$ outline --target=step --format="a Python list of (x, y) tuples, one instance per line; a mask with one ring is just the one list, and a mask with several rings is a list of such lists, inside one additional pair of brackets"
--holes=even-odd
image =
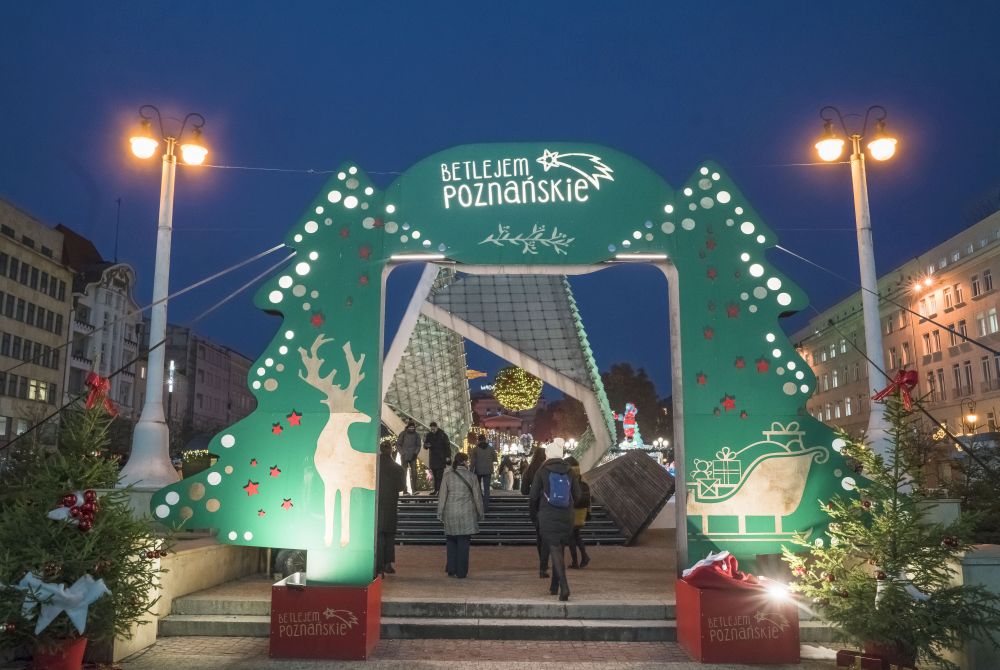
[[(395, 617), (383, 616), (381, 620), (382, 639), (428, 639), (557, 640), (582, 641), (656, 641), (676, 639), (675, 621), (645, 619), (631, 620), (512, 618), (455, 618)], [(172, 614), (160, 621), (158, 634), (162, 637), (195, 636), (230, 637), (268, 637), (270, 632), (270, 617), (245, 615), (180, 615)]]

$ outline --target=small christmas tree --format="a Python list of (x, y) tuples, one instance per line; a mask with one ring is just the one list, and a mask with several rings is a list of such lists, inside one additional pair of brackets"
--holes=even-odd
[[(63, 414), (58, 450), (14, 444), (0, 463), (0, 649), (27, 646), (50, 648), (60, 641), (83, 636), (94, 642), (107, 642), (117, 636), (128, 636), (131, 625), (141, 620), (155, 602), (154, 587), (158, 585), (159, 557), (166, 554), (162, 539), (155, 536), (149, 523), (135, 519), (129, 505), (129, 490), (116, 488), (119, 464), (100, 455), (107, 445), (111, 417), (99, 403), (91, 409), (71, 409)], [(73, 594), (88, 590), (83, 608), (52, 594), (62, 584)], [(44, 626), (48, 614), (55, 617)]]
[(843, 455), (854, 461), (861, 476), (854, 491), (820, 503), (831, 520), (825, 537), (811, 542), (802, 534), (795, 542), (806, 551), (798, 554), (785, 547), (784, 555), (795, 579), (791, 588), (803, 594), (823, 618), (835, 624), (846, 641), (898, 663), (923, 659), (950, 669), (958, 669), (944, 654), (959, 648), (968, 639), (994, 637), (1000, 628), (1000, 599), (979, 587), (954, 585), (961, 554), (970, 548), (970, 519), (963, 519), (947, 525), (932, 523), (926, 518), (928, 501), (908, 472), (908, 454), (920, 453), (914, 442), (921, 434), (898, 397), (889, 397), (886, 404), (886, 418), (890, 425), (890, 446), (884, 457), (844, 435)]

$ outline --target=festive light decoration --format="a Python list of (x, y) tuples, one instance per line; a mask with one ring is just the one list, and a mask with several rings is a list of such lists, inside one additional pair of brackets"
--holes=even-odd
[(543, 385), (542, 380), (516, 366), (510, 366), (500, 370), (497, 375), (493, 393), (502, 406), (511, 411), (520, 411), (533, 408), (539, 400)]

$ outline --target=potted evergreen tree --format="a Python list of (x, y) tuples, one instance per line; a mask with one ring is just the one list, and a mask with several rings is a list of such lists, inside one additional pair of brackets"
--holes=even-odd
[(834, 624), (845, 641), (900, 666), (911, 667), (919, 660), (958, 670), (946, 656), (971, 639), (995, 639), (1000, 628), (1000, 599), (980, 587), (955, 586), (955, 573), (962, 554), (970, 547), (972, 520), (966, 517), (944, 526), (927, 520), (926, 496), (911, 474), (920, 470), (908, 466), (907, 455), (919, 451), (912, 442), (921, 436), (898, 396), (886, 400), (890, 447), (884, 457), (845, 435), (843, 453), (859, 465), (856, 489), (821, 504), (831, 520), (825, 535), (814, 539), (801, 534), (797, 539), (798, 551), (785, 548), (784, 557), (793, 574), (792, 589), (801, 593), (822, 617)]
[(87, 641), (106, 642), (129, 634), (131, 625), (141, 621), (155, 602), (154, 592), (160, 571), (158, 558), (165, 554), (164, 542), (146, 522), (134, 518), (129, 506), (129, 489), (116, 489), (118, 473), (117, 462), (101, 456), (113, 417), (98, 403), (92, 409), (75, 408), (63, 413), (58, 450), (14, 444), (4, 458), (0, 472), (0, 648), (32, 648), (35, 668), (80, 668)]

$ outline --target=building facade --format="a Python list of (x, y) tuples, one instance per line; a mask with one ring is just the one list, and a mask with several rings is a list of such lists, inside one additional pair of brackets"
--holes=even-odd
[[(67, 341), (72, 275), (62, 264), (63, 238), (61, 234), (5, 200), (0, 199), (0, 313), (3, 317), (0, 321), (0, 445), (5, 444), (54, 412), (60, 401), (66, 361), (64, 345)], [(55, 439), (54, 424), (48, 424), (38, 432), (42, 442), (50, 445)]]
[(230, 348), (215, 343), (187, 327), (170, 324), (167, 329), (166, 359), (168, 368), (164, 376), (167, 381), (165, 413), (172, 430), (179, 429), (190, 432), (212, 432), (232, 424), (251, 413), (255, 407), (255, 400), (247, 385), (252, 360)]
[[(919, 386), (913, 392), (936, 419), (956, 435), (996, 430), (1000, 413), (1000, 352), (1000, 297), (1000, 212), (995, 213), (878, 279), (885, 365), (890, 373), (902, 368), (918, 371)], [(817, 377), (816, 391), (806, 408), (816, 418), (859, 435), (868, 424), (871, 393), (888, 385), (885, 379), (868, 380), (860, 293), (856, 293), (812, 319), (809, 325), (792, 338)]]
[(136, 279), (135, 272), (128, 264), (105, 261), (90, 241), (63, 225), (57, 225), (56, 230), (63, 234), (63, 263), (73, 271), (71, 316), (68, 322), (71, 333), (64, 385), (66, 402), (86, 391), (85, 379), (92, 370), (103, 377), (110, 377), (111, 389), (108, 395), (115, 403), (120, 415), (130, 419), (137, 418), (141, 406), (137, 405), (136, 381), (139, 335), (142, 316), (132, 294)]

